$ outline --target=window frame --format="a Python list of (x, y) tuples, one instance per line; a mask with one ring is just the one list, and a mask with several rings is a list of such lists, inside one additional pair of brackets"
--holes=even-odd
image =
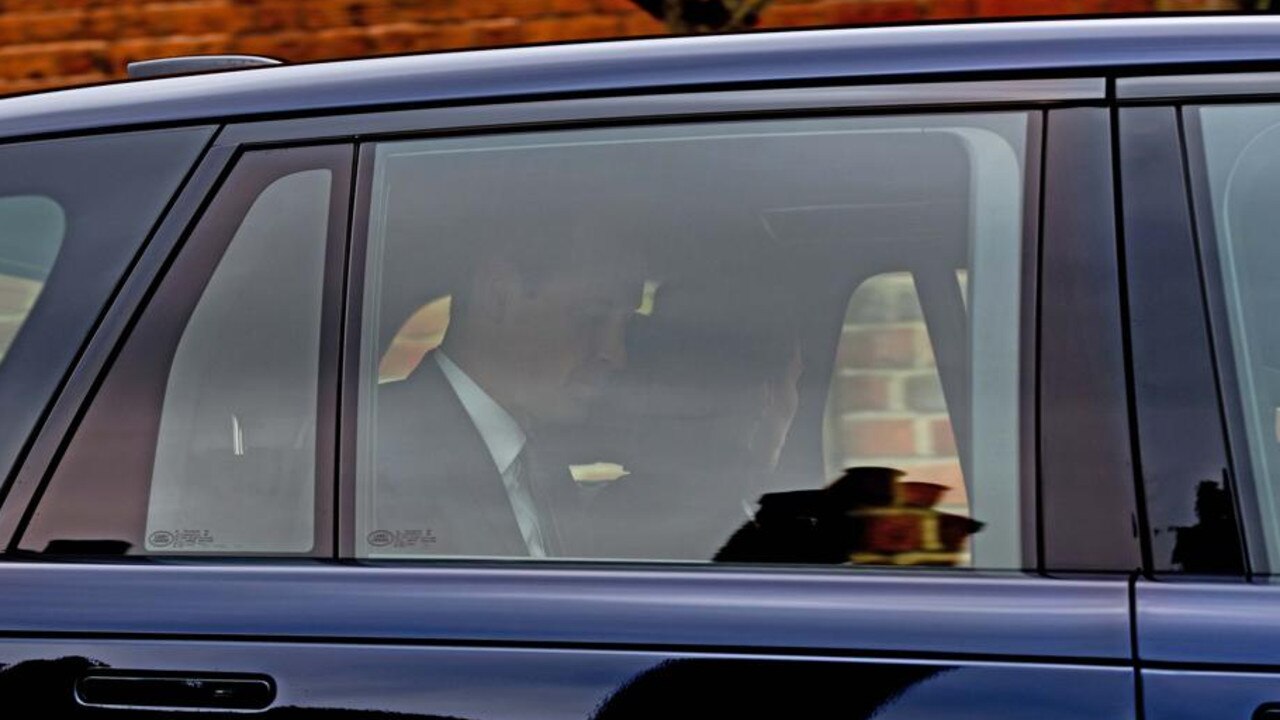
[(1197, 110), (1217, 105), (1256, 104), (1280, 104), (1280, 96), (1269, 95), (1277, 91), (1267, 74), (1258, 81), (1266, 96), (1194, 98), (1176, 108), (1179, 117), (1183, 157), (1187, 170), (1185, 199), (1192, 213), (1204, 299), (1204, 310), (1214, 364), (1220, 428), (1224, 436), (1226, 473), (1240, 527), (1245, 561), (1244, 579), (1273, 574), (1280, 559), (1269, 557), (1267, 549), (1268, 530), (1253, 464), (1246, 415), (1246, 403), (1240, 392), (1238, 362), (1231, 334), (1232, 326), (1211, 194), (1208, 190), (1208, 168), (1203, 152), (1202, 126)]
[[(209, 153), (140, 262), (86, 354), (86, 360), (59, 401), (22, 468), (13, 498), (0, 509), (0, 541), (12, 541), (17, 519), (27, 510), (34, 488), (61, 451), (62, 439), (73, 425), (85, 397), (101, 379), (100, 372), (157, 276), (164, 270), (190, 216), (206, 202), (207, 191), (223, 178), (229, 161), (239, 153), (257, 148), (553, 128), (754, 118), (812, 117), (834, 115), (1027, 111), (1043, 131), (1044, 116), (1072, 107), (1098, 107), (1107, 96), (1103, 77), (1058, 77), (1040, 79), (974, 80), (884, 83), (835, 87), (801, 87), (620, 96), (589, 96), (556, 100), (369, 112), (235, 123), (222, 129)], [(1044, 164), (1039, 152), (1027, 156), (1029, 180), (1023, 254), (1021, 341), (1020, 433), (1024, 552), (1029, 570), (1055, 574), (1083, 569), (1051, 565), (1043, 560), (1044, 539), (1037, 523), (1042, 513), (1043, 451), (1039, 425), (1061, 408), (1041, 406), (1039, 352), (1042, 335), (1040, 298), (1044, 283), (1061, 282), (1052, 275), (1041, 276), (1042, 184), (1060, 171)], [(354, 424), (359, 322), (364, 249), (352, 243), (348, 248), (340, 374), (337, 519), (334, 558), (354, 557)], [(1088, 572), (1129, 572), (1130, 548), (1122, 547)], [(350, 226), (359, 227), (367, 201), (356, 178)], [(553, 568), (557, 561), (502, 563), (520, 572)], [(1109, 484), (1119, 497), (1133, 489), (1128, 477)], [(715, 572), (716, 566), (698, 565), (687, 568), (694, 573)], [(641, 570), (646, 563), (627, 563), (623, 567)], [(356, 162), (357, 177), (369, 164)], [(876, 572), (876, 568), (858, 568), (857, 574)], [(761, 573), (785, 572), (765, 567)], [(972, 576), (974, 570), (953, 571)], [(578, 569), (591, 563), (573, 562)]]
[[(216, 171), (216, 178), (208, 184), (174, 239), (174, 245), (157, 251), (166, 253), (127, 314), (127, 319), (117, 316), (118, 329), (109, 352), (99, 357), (98, 375), (91, 386), (84, 389), (74, 410), (66, 409), (62, 434), (55, 440), (42, 433), (40, 440), (48, 438), (47, 461), (37, 470), (27, 463), (14, 482), (13, 495), (25, 499), (25, 506), (6, 503), (0, 510), (0, 538), (5, 541), (4, 556), (48, 558), (19, 548), (23, 535), (62, 459), (119, 355), (165, 283), (179, 277), (183, 301), (195, 307), (229, 247), (236, 229), (261, 193), (276, 180), (298, 171), (326, 168), (332, 171), (330, 197), (339, 200), (330, 205), (323, 274), (315, 449), (316, 455), (316, 490), (314, 510), (314, 546), (306, 553), (183, 553), (168, 556), (161, 553), (143, 553), (128, 559), (167, 557), (198, 559), (225, 557), (243, 558), (268, 557), (273, 559), (332, 557), (334, 541), (335, 462), (323, 459), (336, 457), (339, 374), (343, 287), (347, 257), (353, 153), (349, 143), (311, 143), (289, 147), (245, 148), (225, 145), (221, 153), (212, 152), (196, 173)], [(232, 184), (239, 168), (248, 168), (252, 183)], [(235, 212), (212, 217), (207, 213), (225, 203)], [(180, 254), (196, 261), (171, 273)]]
[[(35, 328), (45, 317), (51, 320), (82, 317), (76, 328), (60, 327), (61, 332), (29, 331), (30, 338), (8, 349), (0, 392), (0, 405), (5, 408), (5, 427), (0, 428), (0, 505), (13, 489), (15, 478), (52, 406), (68, 382), (122, 283), (128, 278), (139, 255), (162, 234), (165, 218), (182, 207), (180, 201), (198, 181), (196, 170), (205, 161), (216, 135), (216, 124), (199, 123), (178, 127), (143, 127), (52, 137), (21, 137), (0, 139), (2, 149), (140, 137), (161, 133), (189, 136), (192, 151), (175, 166), (177, 180), (158, 201), (155, 215), (148, 218), (129, 247), (93, 247), (91, 262), (78, 270), (65, 266), (66, 237), (54, 266), (79, 289), (60, 298), (44, 292), (23, 325)], [(117, 265), (111, 272), (105, 272), (105, 264)]]
[[(1182, 352), (1165, 357), (1158, 366), (1134, 357), (1134, 376), (1165, 390), (1165, 394), (1136, 399), (1135, 415), (1140, 435), (1145, 424), (1162, 432), (1139, 440), (1143, 470), (1196, 467), (1203, 471), (1216, 470), (1228, 486), (1238, 526), (1243, 563), (1239, 570), (1198, 577), (1221, 582), (1239, 582), (1273, 574), (1280, 558), (1267, 558), (1265, 529), (1253, 471), (1245, 419), (1245, 405), (1240, 393), (1211, 197), (1207, 192), (1207, 173), (1197, 109), (1222, 105), (1280, 104), (1280, 74), (1271, 65), (1253, 69), (1224, 66), (1191, 73), (1181, 68), (1117, 77), (1115, 87), (1123, 177), (1132, 179), (1133, 188), (1124, 198), (1125, 221), (1131, 232), (1165, 233), (1185, 241), (1189, 255), (1129, 264), (1128, 273), (1150, 276), (1150, 282), (1161, 286), (1163, 308), (1145, 323), (1129, 322), (1129, 331), (1136, 340), (1147, 336), (1178, 344)], [(1147, 566), (1146, 576), (1154, 579), (1194, 575)], [(1155, 519), (1144, 520), (1144, 544), (1152, 544)], [(1143, 492), (1150, 494), (1161, 480), (1148, 477), (1140, 480)], [(1167, 172), (1179, 176), (1175, 184), (1161, 182)], [(1141, 302), (1130, 285), (1130, 302)], [(1169, 311), (1170, 300), (1185, 312)], [(1182, 281), (1169, 282), (1171, 271)], [(1126, 252), (1139, 250), (1128, 242)]]
[[(780, 109), (775, 91), (711, 94), (710, 99), (694, 95), (617, 98), (551, 102), (520, 106), (473, 107), (389, 113), (366, 120), (369, 132), (358, 133), (362, 144), (357, 170), (351, 272), (348, 281), (348, 301), (343, 394), (344, 419), (341, 446), (339, 529), (339, 558), (352, 560), (356, 552), (354, 517), (356, 458), (355, 420), (351, 410), (357, 404), (360, 318), (364, 271), (364, 239), (359, 229), (368, 224), (372, 142), (391, 139), (422, 138), (549, 129), (600, 127), (621, 124), (680, 123), (748, 118), (799, 118), (832, 115), (892, 114), (896, 115), (1013, 110), (1030, 112), (1037, 139), (1044, 128), (1041, 112), (1081, 102), (1078, 96), (1056, 101), (1041, 97), (1035, 101), (1001, 98), (982, 103), (983, 91), (1006, 87), (1005, 82), (973, 83), (971, 97), (962, 102), (939, 103), (903, 93), (904, 101), (863, 107), (856, 102), (860, 88), (847, 88), (851, 101), (833, 104), (834, 89), (815, 94), (824, 104), (812, 108), (813, 98), (805, 94), (802, 101)], [(1024, 558), (1039, 558), (1041, 539), (1035, 526), (1040, 494), (1037, 427), (1040, 423), (1036, 363), (1041, 177), (1044, 171), (1039, 153), (1029, 152), (1028, 157), (1022, 288), (1024, 299), (1020, 330), (1022, 374), (1020, 410)], [(539, 568), (600, 566), (630, 568), (678, 567), (693, 572), (715, 572), (717, 565), (681, 563), (529, 560), (490, 561), (444, 558), (418, 561), (389, 561), (404, 567), (499, 566), (521, 572), (536, 572)], [(1107, 558), (1088, 571), (1130, 571), (1132, 554), (1119, 547), (1117, 558)], [(353, 132), (352, 119), (342, 122), (331, 118), (312, 122), (335, 131)], [(1116, 486), (1123, 497), (1133, 491), (1126, 477)], [(807, 571), (849, 573), (848, 567), (837, 570), (814, 568)], [(753, 97), (764, 110), (745, 110)], [(967, 569), (928, 569), (932, 572), (975, 572)], [(1081, 86), (1073, 79), (1067, 86), (1073, 93)], [(1054, 571), (1069, 572), (1080, 568), (1060, 567)], [(857, 568), (856, 572), (875, 572), (877, 568)], [(1036, 560), (1036, 568), (1045, 571), (1044, 562)], [(1127, 529), (1131, 520), (1126, 513), (1123, 520)], [(665, 111), (660, 115), (651, 114), (656, 107)]]

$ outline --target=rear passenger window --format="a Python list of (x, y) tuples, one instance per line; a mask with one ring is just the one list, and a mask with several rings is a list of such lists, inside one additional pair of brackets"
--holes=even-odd
[(132, 333), (75, 435), (19, 544), (24, 550), (57, 554), (236, 554), (309, 555), (329, 552), (334, 424), (337, 288), (331, 281), (342, 269), (351, 149), (336, 147), (294, 151), (265, 151), (243, 157), (189, 239)]
[(355, 470), (356, 550), (367, 558), (625, 559), (655, 561), (1016, 568), (1033, 562), (1021, 556), (1019, 338), (1028, 129), (1034, 117), (1013, 113), (779, 121), (527, 133), (380, 143), (368, 148), (366, 244)]

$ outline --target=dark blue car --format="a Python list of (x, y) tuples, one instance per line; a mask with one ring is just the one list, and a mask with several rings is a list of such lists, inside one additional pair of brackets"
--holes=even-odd
[(1219, 719), (1280, 718), (1280, 593), (1269, 580), (1280, 559), (1280, 18), (1215, 16), (888, 27), (547, 46), (286, 66), (245, 58), (184, 58), (139, 67), (134, 81), (0, 99), (0, 717), (536, 718)]

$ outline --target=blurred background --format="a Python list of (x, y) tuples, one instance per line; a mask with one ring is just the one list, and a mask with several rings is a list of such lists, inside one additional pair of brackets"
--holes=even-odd
[(231, 52), (269, 55), (292, 61), (569, 40), (750, 29), (905, 22), (974, 17), (1245, 10), (1267, 11), (1280, 0), (0, 0), (0, 95), (120, 78), (129, 61), (175, 55)]

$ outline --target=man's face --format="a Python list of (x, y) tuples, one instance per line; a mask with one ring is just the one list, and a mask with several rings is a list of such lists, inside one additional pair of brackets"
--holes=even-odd
[(592, 404), (615, 373), (626, 367), (626, 330), (641, 297), (642, 282), (625, 268), (582, 261), (579, 267), (561, 267), (534, 281), (514, 272), (507, 305), (501, 315), (502, 350), (510, 381), (507, 402), (531, 421), (555, 424), (575, 423), (584, 420)]

